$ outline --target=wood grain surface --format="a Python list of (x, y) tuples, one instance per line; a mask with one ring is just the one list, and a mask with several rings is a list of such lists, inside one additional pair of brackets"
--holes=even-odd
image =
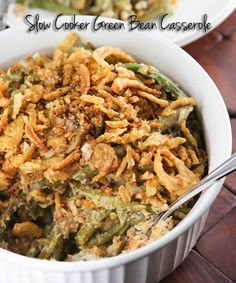
[[(226, 178), (224, 186), (211, 208), (203, 231), (196, 245), (193, 250), (182, 264), (168, 277), (161, 281), (161, 283), (223, 283), (236, 282), (236, 172)], [(201, 39), (183, 48), (198, 61), (211, 77), (219, 89), (226, 104), (230, 117), (233, 136), (233, 152), (236, 152), (236, 11), (228, 18), (221, 25)]]

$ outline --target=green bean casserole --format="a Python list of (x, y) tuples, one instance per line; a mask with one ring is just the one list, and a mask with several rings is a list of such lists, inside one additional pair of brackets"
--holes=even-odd
[(95, 1), (87, 0), (22, 0), (16, 0), (17, 5), (16, 8), (16, 14), (20, 14), (26, 11), (28, 7), (35, 8), (39, 8), (58, 13), (62, 13), (66, 15), (71, 14), (98, 15), (107, 17), (116, 18), (123, 20), (127, 20), (129, 16), (133, 15), (137, 15), (138, 18), (142, 20), (149, 20), (154, 18), (160, 15), (165, 13), (172, 14), (175, 7), (177, 3), (177, 0), (93, 0)]
[(167, 210), (169, 205), (204, 176), (207, 165), (207, 158), (203, 142), (201, 126), (196, 114), (196, 102), (167, 77), (152, 66), (136, 62), (134, 58), (121, 49), (107, 46), (95, 48), (89, 43), (83, 44), (76, 33), (69, 33), (56, 48), (52, 57), (37, 53), (29, 56), (8, 69), (0, 71), (0, 198), (0, 247), (34, 258), (72, 261), (114, 256), (141, 247), (162, 236), (174, 227), (186, 214), (190, 208), (189, 204), (184, 206), (174, 215), (167, 220), (154, 224), (154, 218), (157, 213)]

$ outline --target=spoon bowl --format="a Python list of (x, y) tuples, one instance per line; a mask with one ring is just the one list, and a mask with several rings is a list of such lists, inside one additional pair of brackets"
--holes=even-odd
[(157, 215), (156, 219), (155, 220), (155, 224), (162, 220), (166, 220), (171, 214), (183, 204), (193, 198), (194, 196), (208, 188), (220, 179), (226, 176), (236, 170), (236, 153), (234, 153), (231, 157), (224, 162), (214, 170), (206, 176), (199, 182), (187, 191), (175, 201), (170, 205), (168, 210)]

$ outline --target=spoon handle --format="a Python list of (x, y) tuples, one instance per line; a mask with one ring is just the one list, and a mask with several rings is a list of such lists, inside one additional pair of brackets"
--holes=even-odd
[(169, 207), (168, 211), (164, 212), (159, 219), (160, 222), (160, 220), (164, 220), (169, 217), (172, 213), (184, 203), (202, 191), (206, 189), (218, 180), (224, 177), (232, 172), (236, 170), (236, 153), (233, 154), (233, 155), (218, 167), (210, 173), (199, 182), (190, 189), (187, 191), (174, 202)]

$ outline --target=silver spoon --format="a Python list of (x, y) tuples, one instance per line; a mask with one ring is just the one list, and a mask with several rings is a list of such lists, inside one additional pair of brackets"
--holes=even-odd
[(189, 200), (199, 193), (203, 191), (215, 183), (220, 179), (231, 173), (236, 170), (236, 153), (233, 154), (233, 155), (218, 167), (206, 176), (199, 182), (190, 189), (187, 191), (174, 202), (170, 205), (168, 210), (157, 215), (155, 219), (155, 224), (162, 220), (166, 220), (174, 211), (187, 201)]

